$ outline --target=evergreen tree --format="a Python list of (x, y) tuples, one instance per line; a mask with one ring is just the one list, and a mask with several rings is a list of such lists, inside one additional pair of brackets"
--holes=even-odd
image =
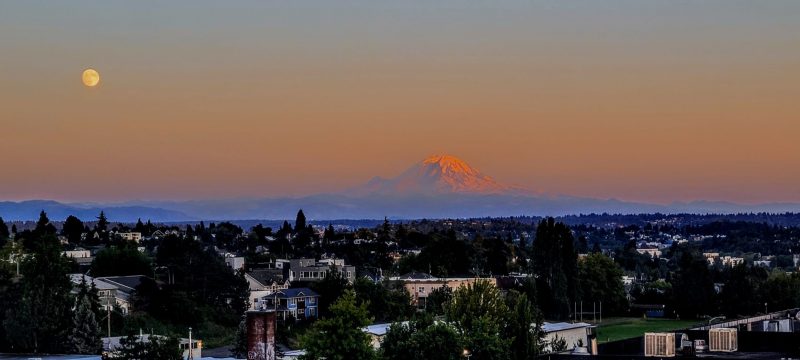
[(93, 308), (94, 305), (88, 293), (89, 291), (85, 278), (83, 278), (80, 285), (75, 307), (72, 319), (72, 330), (69, 339), (71, 353), (82, 354), (98, 354), (102, 351), (101, 330), (96, 315), (99, 309)]
[(142, 234), (145, 236), (150, 236), (156, 230), (156, 226), (148, 219), (147, 223), (145, 225), (145, 232)]
[(237, 358), (245, 358), (247, 355), (247, 337), (246, 318), (243, 318), (237, 327), (237, 331), (234, 340), (233, 346), (230, 351), (233, 356)]
[(70, 215), (66, 219), (62, 227), (62, 234), (68, 239), (69, 243), (74, 244), (78, 244), (81, 240), (81, 236), (84, 231), (84, 225), (81, 220), (74, 216)]
[(672, 298), (673, 310), (679, 315), (684, 318), (697, 318), (703, 315), (708, 315), (711, 308), (715, 301), (715, 296), (713, 279), (708, 267), (708, 261), (695, 249), (686, 249), (677, 256), (678, 269), (673, 275), (671, 281), (673, 288)]
[(570, 303), (576, 299), (577, 291), (577, 255), (575, 251), (574, 239), (570, 230), (567, 226), (550, 218), (542, 220), (537, 227), (536, 236), (533, 243), (533, 253), (534, 271), (540, 283), (538, 287), (542, 295), (541, 299), (550, 300), (541, 304), (546, 316), (557, 319), (566, 319), (570, 313)]
[(284, 221), (284, 222), (279, 230), (276, 234), (278, 238), (285, 239), (289, 238), (292, 232), (292, 228), (288, 221)]
[(74, 303), (71, 294), (72, 284), (67, 275), (70, 265), (69, 261), (61, 255), (61, 248), (54, 235), (46, 235), (35, 240), (37, 245), (30, 256), (26, 257), (22, 264), (22, 272), (21, 295), (16, 304), (7, 310), (4, 326), (8, 342), (17, 352), (58, 353), (66, 350), (65, 343), (72, 325), (71, 310)]
[(47, 225), (51, 224), (50, 223), (49, 219), (46, 213), (43, 209), (40, 213), (39, 218), (36, 225), (36, 230), (40, 231), (45, 229)]
[(304, 214), (302, 209), (300, 209), (297, 214), (296, 218), (294, 231), (295, 233), (299, 233), (305, 230), (306, 228), (306, 218)]
[(185, 230), (185, 235), (187, 238), (194, 239), (195, 234), (194, 231), (193, 227), (191, 225), (187, 224)]
[[(15, 278), (15, 265), (0, 262), (0, 309), (10, 309), (14, 306), (20, 297), (20, 284)], [(3, 326), (6, 316), (6, 311), (0, 310), (0, 353), (11, 351), (8, 345), (6, 333)], [(4, 248), (0, 248), (0, 256), (7, 259), (14, 251), (15, 246), (14, 242), (7, 244)]]
[(324, 230), (323, 238), (325, 245), (329, 245), (330, 243), (331, 242), (335, 240), (335, 230), (332, 225), (333, 224), (329, 224), (325, 231)]
[(107, 228), (109, 223), (103, 211), (102, 210), (97, 218), (97, 223), (95, 227), (95, 230), (102, 233), (107, 231)]
[(3, 241), (9, 237), (10, 233), (9, 234), (9, 229), (7, 225), (4, 221), (2, 217), (0, 217), (0, 246), (2, 246), (2, 241)]
[(94, 281), (92, 281), (88, 291), (87, 296), (91, 305), (90, 307), (95, 313), (95, 317), (99, 322), (102, 318), (103, 311), (99, 294), (98, 290)]
[(135, 232), (139, 232), (144, 234), (146, 231), (145, 226), (141, 219), (142, 218), (139, 218), (134, 228), (134, 229)]
[(98, 221), (95, 225), (94, 230), (97, 234), (101, 243), (108, 243), (109, 241), (108, 227), (109, 223), (103, 211), (102, 210), (97, 218)]
[(49, 219), (43, 209), (40, 213), (39, 221), (38, 219), (36, 226), (35, 231), (38, 235), (43, 236), (47, 234), (55, 234), (56, 230), (55, 226), (51, 224)]

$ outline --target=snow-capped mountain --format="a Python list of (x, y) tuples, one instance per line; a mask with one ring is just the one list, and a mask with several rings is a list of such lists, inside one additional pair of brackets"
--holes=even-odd
[(451, 155), (433, 155), (413, 165), (396, 177), (388, 179), (376, 177), (363, 185), (346, 191), (346, 194), (356, 196), (380, 195), (387, 196), (429, 195), (463, 194), (500, 195), (525, 194), (532, 195), (533, 193), (517, 186), (502, 184), (491, 177), (482, 173), (459, 158)]

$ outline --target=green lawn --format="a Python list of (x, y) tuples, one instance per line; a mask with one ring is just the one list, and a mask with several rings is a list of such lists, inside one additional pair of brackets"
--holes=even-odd
[(641, 336), (646, 332), (656, 332), (676, 330), (690, 327), (699, 324), (697, 320), (652, 319), (636, 318), (610, 318), (604, 319), (603, 323), (598, 324), (597, 332), (598, 330), (597, 338), (599, 343), (619, 340)]

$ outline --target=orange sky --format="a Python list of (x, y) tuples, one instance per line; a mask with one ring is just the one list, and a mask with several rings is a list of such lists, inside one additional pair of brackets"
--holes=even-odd
[[(3, 157), (0, 179), (0, 200), (43, 198), (73, 201), (120, 201), (132, 199), (178, 199), (311, 194), (354, 186), (376, 175), (393, 176), (431, 153), (453, 153), (498, 180), (552, 193), (655, 202), (702, 199), (744, 202), (800, 201), (800, 2), (791, 0), (763, 2), (723, 0), (698, 2), (594, 1), (424, 2), (354, 1), (238, 2), (234, 5), (200, 2), (159, 4), (158, 10), (138, 3), (4, 1), (0, 8), (0, 153)], [(81, 86), (80, 73), (86, 67), (95, 67), (102, 76), (101, 86), (91, 89)]]

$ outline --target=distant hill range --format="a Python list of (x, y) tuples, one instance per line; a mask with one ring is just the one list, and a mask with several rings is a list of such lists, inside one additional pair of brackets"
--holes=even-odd
[(62, 219), (69, 215), (75, 215), (82, 219), (93, 219), (102, 209), (111, 221), (132, 222), (139, 218), (162, 222), (208, 220), (289, 219), (300, 209), (315, 219), (379, 219), (385, 216), (394, 219), (490, 217), (529, 215), (534, 216), (557, 216), (575, 214), (604, 213), (616, 214), (665, 213), (727, 214), (745, 212), (800, 212), (800, 203), (771, 203), (752, 205), (707, 201), (679, 202), (663, 205), (560, 195), (547, 195), (518, 186), (502, 184), (456, 157), (449, 155), (436, 155), (415, 164), (396, 177), (387, 179), (376, 177), (362, 185), (336, 193), (319, 194), (301, 197), (272, 197), (268, 198), (177, 201), (136, 201), (113, 204), (89, 203), (65, 203), (43, 200), (15, 202), (0, 202), (0, 216), (7, 220), (35, 220), (41, 210), (46, 211), (51, 219)]

